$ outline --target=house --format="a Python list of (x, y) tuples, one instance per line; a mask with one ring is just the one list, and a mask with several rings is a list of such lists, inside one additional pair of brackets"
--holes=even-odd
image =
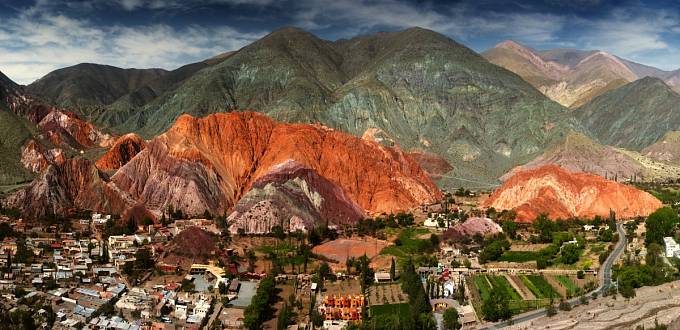
[(124, 249), (129, 248), (133, 246), (135, 241), (135, 236), (121, 235), (113, 235), (108, 237), (108, 242), (110, 249)]
[(376, 283), (380, 283), (391, 282), (392, 279), (391, 278), (390, 273), (386, 272), (375, 272), (374, 277), (375, 284)]
[(107, 221), (111, 219), (111, 215), (104, 215), (97, 213), (93, 213), (92, 216), (92, 223), (96, 225), (102, 225), (106, 223)]
[(228, 293), (233, 294), (238, 294), (239, 289), (240, 287), (240, 283), (238, 279), (233, 279), (229, 285), (228, 289)]
[(680, 245), (671, 237), (664, 237), (664, 242), (666, 254), (666, 257), (670, 258), (673, 257), (680, 257)]
[(461, 254), (461, 250), (452, 246), (445, 246), (441, 248), (441, 251), (444, 255), (449, 256), (460, 256)]

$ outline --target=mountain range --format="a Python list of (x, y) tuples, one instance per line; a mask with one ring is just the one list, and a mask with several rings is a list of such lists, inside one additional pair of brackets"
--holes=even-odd
[(538, 51), (515, 42), (507, 40), (498, 44), (493, 48), (481, 54), (491, 62), (514, 72), (521, 76), (539, 90), (552, 99), (567, 107), (576, 108), (584, 105), (594, 98), (610, 90), (615, 89), (633, 81), (646, 77), (653, 77), (663, 80), (676, 91), (680, 91), (680, 70), (666, 71), (627, 60), (603, 51), (593, 50), (589, 51), (573, 49), (555, 49)]
[[(102, 102), (94, 106), (84, 102), (78, 104), (78, 114), (119, 134), (134, 132), (148, 139), (166, 130), (182, 113), (200, 117), (210, 113), (251, 109), (285, 122), (319, 123), (359, 136), (370, 129), (379, 129), (404, 149), (440, 155), (456, 169), (456, 178), (474, 178), (483, 185), (491, 183), (508, 169), (533, 157), (570, 128), (578, 126), (565, 109), (548, 99), (518, 76), (490, 63), (471, 50), (446, 37), (429, 30), (414, 28), (396, 32), (383, 33), (330, 42), (296, 28), (283, 28), (239, 50), (212, 61), (196, 71), (189, 70), (173, 83), (162, 83), (167, 88), (155, 89), (153, 100), (141, 103), (122, 101), (133, 98), (128, 94), (115, 101)], [(78, 101), (67, 96), (89, 90), (85, 86), (68, 85), (61, 89), (41, 87), (53, 73), (28, 86), (28, 91), (49, 90), (49, 94), (38, 94), (66, 105)], [(443, 186), (456, 186), (462, 182), (449, 175), (438, 179)], [(143, 72), (162, 81), (174, 74), (153, 71)], [(99, 92), (79, 99), (97, 100)], [(67, 68), (62, 71), (81, 74), (81, 70)], [(115, 79), (111, 84), (120, 85)]]
[[(306, 229), (321, 217), (335, 223), (354, 221), (368, 214), (398, 211), (440, 198), (442, 189), (464, 187), (492, 187), (518, 173), (552, 164), (577, 172), (584, 172), (619, 180), (666, 180), (680, 177), (680, 152), (675, 151), (680, 124), (676, 72), (668, 72), (626, 60), (601, 51), (559, 50), (537, 51), (508, 40), (481, 55), (443, 35), (419, 27), (328, 42), (297, 28), (282, 28), (245, 47), (170, 71), (161, 69), (124, 69), (98, 64), (82, 64), (57, 70), (27, 86), (20, 86), (0, 74), (0, 151), (9, 160), (0, 164), (0, 186), (28, 183), (11, 193), (4, 203), (36, 216), (82, 208), (120, 214), (136, 206), (157, 215), (171, 207), (189, 214), (230, 212), (230, 219), (246, 231), (265, 232), (275, 225)], [(285, 224), (263, 224), (257, 220), (274, 216), (289, 219)]]

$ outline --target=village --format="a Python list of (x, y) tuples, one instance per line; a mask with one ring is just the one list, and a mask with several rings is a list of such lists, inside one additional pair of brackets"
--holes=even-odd
[[(1, 218), (0, 288), (3, 308), (11, 318), (30, 318), (36, 327), (63, 329), (83, 328), (90, 329), (233, 329), (250, 328), (259, 322), (266, 329), (343, 329), (369, 322), (404, 324), (410, 316), (408, 312), (413, 307), (412, 286), (421, 287), (439, 327), (444, 328), (446, 310), (455, 310), (457, 327), (475, 328), (537, 309), (561, 307), (577, 297), (582, 302), (597, 298), (600, 268), (619, 240), (615, 217), (562, 221), (539, 219), (532, 224), (515, 223), (512, 212), (478, 209), (475, 192), (447, 194), (442, 202), (423, 206), (409, 213), (379, 215), (350, 226), (339, 227), (299, 228), (292, 233), (277, 225), (265, 233), (250, 233), (238, 228), (228, 228), (223, 219), (209, 217), (189, 219), (163, 217), (162, 221), (139, 221), (134, 228), (118, 228), (111, 215), (93, 213), (86, 217), (52, 224), (26, 222), (5, 216)], [(643, 240), (644, 222), (628, 221), (630, 238), (625, 249), (644, 261), (647, 250)], [(664, 237), (666, 263), (680, 256), (680, 247), (672, 237)], [(254, 310), (268, 318), (254, 321), (249, 315)]]

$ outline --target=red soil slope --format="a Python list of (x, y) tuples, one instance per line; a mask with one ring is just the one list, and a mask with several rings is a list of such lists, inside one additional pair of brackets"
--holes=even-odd
[(318, 125), (290, 124), (279, 123), (262, 114), (249, 112), (215, 114), (200, 119), (185, 115), (179, 118), (171, 129), (150, 141), (147, 148), (120, 169), (112, 178), (116, 185), (153, 210), (161, 210), (171, 205), (189, 214), (201, 214), (206, 210), (218, 215), (229, 209), (248, 191), (256, 180), (270, 172), (277, 165), (293, 160), (313, 170), (344, 190), (353, 201), (369, 212), (390, 212), (404, 210), (439, 199), (442, 194), (413, 159), (398, 148), (391, 148)]
[(146, 147), (146, 142), (136, 134), (132, 133), (123, 136), (116, 140), (114, 144), (109, 151), (104, 154), (96, 163), (96, 166), (100, 169), (105, 171), (118, 169), (127, 163), (142, 150)]
[(502, 210), (516, 209), (518, 221), (531, 222), (541, 213), (548, 213), (551, 218), (592, 217), (596, 215), (607, 216), (611, 210), (615, 211), (619, 218), (630, 218), (638, 216), (646, 216), (662, 206), (661, 202), (651, 195), (629, 186), (605, 179), (595, 175), (580, 173), (572, 173), (554, 165), (549, 165), (543, 167), (519, 172), (509, 179), (484, 202), (484, 206)]

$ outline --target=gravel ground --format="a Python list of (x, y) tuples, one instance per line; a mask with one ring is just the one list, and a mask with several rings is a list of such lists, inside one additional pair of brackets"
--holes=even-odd
[(594, 330), (605, 329), (635, 329), (638, 325), (648, 329), (653, 327), (657, 319), (659, 324), (668, 324), (680, 318), (680, 280), (655, 287), (645, 287), (637, 290), (635, 299), (626, 300), (619, 296), (615, 300), (611, 297), (600, 298), (595, 301), (591, 301), (589, 305), (577, 307), (568, 312), (558, 311), (557, 315), (550, 318), (544, 317), (528, 322), (516, 324), (506, 329), (590, 329)]

